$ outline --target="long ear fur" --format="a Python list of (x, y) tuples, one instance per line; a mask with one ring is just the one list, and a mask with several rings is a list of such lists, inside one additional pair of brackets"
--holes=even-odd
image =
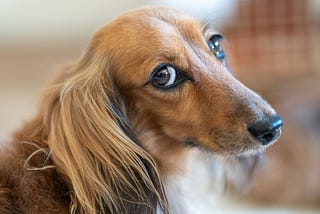
[(98, 59), (94, 61), (82, 60), (82, 62), (72, 68), (61, 78), (46, 91), (42, 112), (46, 115), (44, 119), (48, 126), (48, 144), (53, 160), (58, 172), (66, 179), (71, 190), (71, 205), (72, 213), (94, 214), (99, 213), (156, 213), (157, 206), (161, 206), (166, 214), (165, 205), (166, 201), (155, 162), (152, 158), (138, 143), (128, 125), (121, 107), (121, 101), (118, 96), (108, 69), (107, 62)]

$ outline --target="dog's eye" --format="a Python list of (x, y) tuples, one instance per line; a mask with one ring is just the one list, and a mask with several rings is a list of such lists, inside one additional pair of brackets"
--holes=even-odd
[(169, 64), (160, 64), (154, 71), (151, 76), (150, 83), (151, 81), (152, 85), (158, 88), (166, 90), (170, 89), (176, 86), (181, 83), (185, 80), (187, 79), (186, 75), (174, 66)]
[(176, 72), (175, 68), (174, 68), (170, 66), (164, 66), (164, 67), (160, 69), (154, 74), (153, 79), (153, 83), (159, 86), (167, 86), (171, 85), (175, 82), (176, 78)]
[(214, 54), (220, 61), (224, 61), (226, 57), (222, 44), (223, 36), (219, 34), (215, 34), (209, 39), (208, 43), (209, 47)]

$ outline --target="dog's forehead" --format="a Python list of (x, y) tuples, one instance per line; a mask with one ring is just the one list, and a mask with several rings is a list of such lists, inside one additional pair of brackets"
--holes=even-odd
[(173, 36), (174, 37), (181, 36), (184, 38), (190, 38), (195, 39), (194, 37), (198, 36), (202, 36), (203, 32), (203, 25), (198, 22), (197, 20), (185, 13), (177, 11), (173, 9), (165, 8), (148, 8), (146, 9), (134, 10), (123, 15), (119, 17), (116, 21), (116, 28), (122, 29), (122, 33), (138, 38), (145, 38), (147, 42), (153, 39), (159, 39), (159, 36), (163, 36), (165, 40)]
[(170, 9), (159, 8), (161, 9), (147, 9), (130, 12), (120, 17), (108, 25), (96, 36), (95, 40), (100, 50), (102, 50), (111, 60), (113, 68), (117, 71), (115, 75), (122, 76), (126, 76), (128, 81), (139, 82), (144, 82), (148, 80), (153, 69), (161, 63), (173, 63), (181, 69), (190, 70), (191, 66), (195, 70), (210, 71), (204, 67), (209, 64), (212, 59), (212, 55), (207, 45), (208, 35), (208, 29), (192, 17), (183, 13)]

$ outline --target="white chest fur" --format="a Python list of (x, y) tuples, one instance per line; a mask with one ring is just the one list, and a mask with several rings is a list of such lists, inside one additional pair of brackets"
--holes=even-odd
[[(221, 198), (221, 194), (224, 190), (225, 180), (222, 166), (220, 160), (205, 155), (197, 150), (192, 150), (186, 160), (184, 168), (179, 169), (173, 173), (167, 176), (165, 183), (165, 188), (167, 195), (170, 208), (173, 214), (201, 214), (218, 213), (218, 205)], [(210, 162), (210, 164), (206, 163)]]

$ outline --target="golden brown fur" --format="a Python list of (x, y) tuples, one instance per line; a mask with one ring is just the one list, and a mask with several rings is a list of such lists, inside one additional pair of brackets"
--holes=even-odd
[[(78, 62), (64, 70), (59, 76), (44, 92), (39, 112), (35, 119), (25, 125), (22, 130), (16, 132), (12, 142), (0, 155), (0, 213), (156, 213), (158, 208), (162, 208), (163, 212), (178, 212), (171, 200), (167, 200), (165, 192), (168, 188), (168, 178), (177, 172), (183, 174), (186, 170), (186, 160), (192, 156), (190, 144), (201, 150), (225, 157), (239, 158), (245, 160), (247, 155), (259, 153), (266, 148), (255, 141), (247, 130), (247, 125), (267, 115), (275, 115), (274, 111), (265, 101), (234, 78), (225, 63), (219, 61), (208, 48), (207, 41), (215, 32), (203, 26), (190, 17), (174, 10), (162, 8), (148, 8), (129, 12), (107, 25), (95, 35), (85, 54)], [(171, 63), (189, 74), (193, 81), (186, 81), (173, 90), (164, 91), (157, 89), (150, 84), (150, 74), (160, 63)], [(178, 195), (175, 200), (180, 201)]]

